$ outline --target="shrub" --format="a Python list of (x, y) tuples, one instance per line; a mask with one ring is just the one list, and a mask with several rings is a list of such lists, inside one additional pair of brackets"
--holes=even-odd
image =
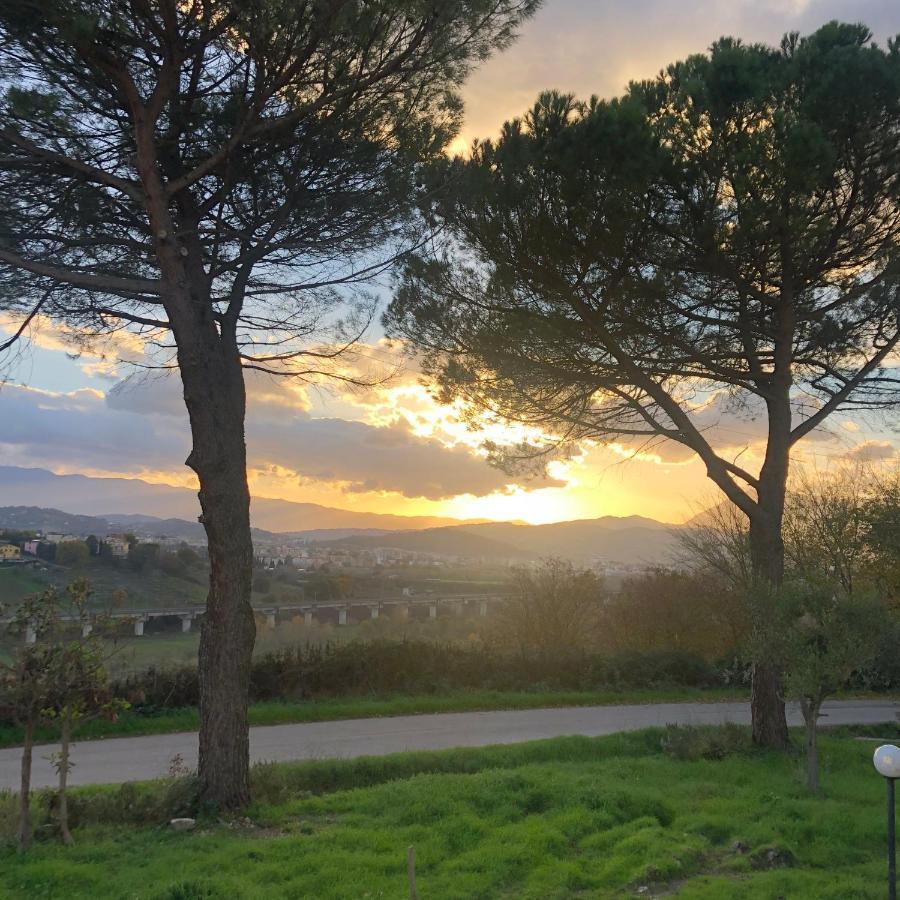
[[(433, 693), (454, 689), (507, 690), (561, 690), (620, 689), (655, 687), (710, 687), (724, 683), (719, 669), (701, 658), (677, 651), (621, 654), (611, 657), (582, 653), (505, 653), (483, 648), (424, 641), (371, 640), (344, 644), (300, 645), (282, 648), (253, 659), (251, 678), (251, 698), (255, 701), (289, 700), (377, 693)], [(159, 710), (196, 705), (198, 698), (197, 671), (191, 666), (164, 668), (155, 667), (123, 677), (116, 685), (117, 693), (148, 716)]]
[[(195, 814), (197, 807), (197, 780), (192, 776), (141, 783), (127, 783), (117, 786), (82, 787), (68, 795), (68, 819), (71, 828), (94, 825), (127, 825), (132, 826), (163, 825), (173, 818)], [(32, 816), (36, 840), (41, 840), (57, 833), (58, 793), (51, 788), (32, 793)], [(0, 792), (0, 844), (13, 845), (17, 831), (17, 795), (10, 792)]]
[[(375, 694), (426, 694), (452, 690), (622, 690), (652, 688), (702, 688), (749, 684), (749, 665), (738, 658), (730, 658), (716, 665), (694, 654), (672, 650), (604, 655), (574, 651), (567, 653), (524, 653), (503, 651), (481, 645), (461, 645), (420, 640), (369, 640), (346, 643), (307, 644), (284, 647), (253, 659), (250, 692), (253, 702), (279, 701)], [(195, 666), (153, 667), (121, 677), (114, 685), (116, 695), (128, 701), (139, 715), (152, 716), (165, 710), (197, 706), (199, 695), (197, 670)], [(900, 686), (900, 668), (887, 645), (879, 661), (852, 676), (850, 687), (889, 691)], [(0, 703), (0, 726), (9, 724), (9, 716)]]
[(674, 759), (693, 761), (702, 759), (719, 760), (727, 757), (746, 753), (752, 749), (749, 729), (729, 722), (722, 726), (667, 725), (661, 741), (663, 752)]

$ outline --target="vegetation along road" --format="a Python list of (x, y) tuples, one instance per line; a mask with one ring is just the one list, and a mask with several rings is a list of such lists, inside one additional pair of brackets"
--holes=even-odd
[[(251, 756), (254, 761), (283, 761), (380, 755), (406, 751), (509, 744), (570, 735), (597, 736), (670, 724), (714, 725), (729, 722), (745, 724), (750, 722), (749, 704), (741, 702), (681, 703), (517, 710), (390, 717), (258, 727), (251, 730)], [(197, 764), (197, 733), (179, 733), (85, 742), (75, 748), (70, 783), (77, 785), (127, 782), (166, 776), (175, 760), (191, 768)], [(876, 724), (896, 721), (900, 708), (900, 701), (884, 700), (843, 700), (824, 704), (822, 724), (828, 725)], [(10, 748), (0, 750), (0, 789), (15, 789), (19, 782), (20, 750)], [(57, 777), (48, 756), (37, 749), (31, 783), (37, 788), (56, 784)], [(800, 725), (803, 720), (796, 706), (788, 706), (789, 724)]]

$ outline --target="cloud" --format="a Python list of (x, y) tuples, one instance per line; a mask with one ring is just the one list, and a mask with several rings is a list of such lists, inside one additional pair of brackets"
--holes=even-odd
[(163, 469), (174, 469), (185, 458), (189, 448), (186, 432), (176, 420), (144, 415), (136, 411), (110, 410), (102, 392), (91, 389), (81, 389), (70, 392), (52, 392), (8, 384), (0, 388), (0, 445), (4, 462), (9, 465), (42, 466), (58, 469), (136, 474)]
[(493, 137), (505, 120), (521, 115), (533, 104), (539, 92), (551, 88), (573, 92), (584, 98), (594, 95), (610, 97), (621, 94), (630, 80), (652, 77), (667, 64), (704, 50), (721, 35), (733, 35), (747, 42), (761, 41), (776, 45), (785, 32), (796, 30), (806, 34), (832, 19), (866, 23), (882, 43), (899, 29), (896, 0), (711, 0), (701, 3), (678, 3), (671, 0), (633, 0), (627, 4), (617, 0), (551, 0), (523, 27), (520, 38), (510, 49), (493, 57), (470, 78), (462, 93), (467, 107), (464, 133), (456, 149), (468, 144), (473, 137)]
[[(97, 378), (110, 382), (118, 380), (120, 376), (119, 368), (124, 363), (141, 363), (147, 361), (148, 338), (125, 329), (117, 330), (104, 334), (90, 335), (69, 327), (40, 314), (34, 318), (23, 333), (20, 348), (30, 347), (65, 353), (74, 361), (79, 361), (80, 370), (90, 378)], [(0, 335), (12, 335), (18, 331), (20, 319), (8, 313), (0, 313)]]
[(898, 450), (893, 444), (887, 441), (873, 440), (868, 440), (857, 445), (844, 454), (845, 459), (855, 462), (871, 462), (882, 461), (894, 458), (898, 455)]
[[(415, 433), (409, 421), (400, 415), (378, 424), (313, 414), (304, 386), (252, 374), (248, 381), (247, 443), (250, 467), (277, 470), (297, 483), (321, 482), (347, 493), (394, 493), (406, 498), (441, 500), (461, 495), (483, 496), (508, 490), (513, 479), (491, 466), (470, 446)], [(178, 376), (135, 376), (119, 382), (105, 394), (88, 388), (61, 394), (7, 384), (0, 392), (0, 442), (7, 464), (134, 475), (169, 470), (177, 480), (185, 476), (181, 464), (190, 449), (190, 434)], [(527, 490), (566, 484), (545, 475), (521, 485)]]
[[(436, 439), (416, 436), (410, 432), (404, 419), (398, 419), (390, 426), (376, 427), (363, 422), (299, 416), (288, 422), (254, 423), (252, 415), (248, 424), (250, 456), (255, 460), (284, 467), (302, 477), (339, 482), (350, 492), (395, 492), (405, 496), (440, 500), (463, 494), (481, 496), (506, 489), (513, 480), (462, 445), (449, 447)], [(528, 487), (562, 486), (565, 482), (546, 477), (528, 483)]]

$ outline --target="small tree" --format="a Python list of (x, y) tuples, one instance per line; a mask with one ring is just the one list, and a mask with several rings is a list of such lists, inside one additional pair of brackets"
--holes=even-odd
[(84, 541), (76, 540), (62, 541), (57, 545), (56, 556), (56, 564), (67, 567), (77, 567), (83, 565), (88, 561), (90, 554), (88, 547)]
[(620, 591), (610, 599), (605, 608), (604, 623), (611, 644), (618, 650), (652, 651), (673, 649), (702, 655), (707, 658), (718, 658), (735, 649), (746, 636), (748, 627), (744, 596), (714, 572), (704, 569), (694, 572), (658, 569), (625, 580)]
[(183, 543), (177, 550), (177, 557), (186, 567), (191, 568), (197, 567), (200, 563), (200, 557), (198, 553), (188, 545)]
[(801, 470), (792, 478), (786, 500), (784, 534), (788, 570), (796, 577), (817, 580), (827, 579), (838, 583), (845, 593), (852, 594), (870, 579), (872, 553), (867, 510), (880, 489), (880, 480), (862, 466), (852, 466), (829, 473), (811, 473)]
[[(0, 702), (7, 716), (23, 727), (23, 741), (19, 800), (18, 845), (20, 851), (26, 851), (32, 842), (33, 834), (30, 810), (31, 778), (35, 727), (40, 720), (48, 693), (48, 673), (52, 666), (53, 648), (43, 643), (32, 643), (18, 646), (9, 662), (0, 662)], [(17, 636), (29, 628), (41, 637), (48, 631), (56, 601), (55, 588), (42, 595), (28, 598), (18, 607), (10, 622), (10, 631)]]
[(785, 588), (779, 599), (778, 610), (765, 652), (768, 657), (776, 646), (784, 672), (785, 696), (799, 701), (806, 731), (807, 784), (812, 793), (819, 790), (817, 727), (823, 701), (843, 686), (853, 671), (869, 662), (877, 653), (882, 633), (887, 624), (887, 613), (882, 603), (850, 594), (827, 583), (813, 584), (795, 582)]
[(159, 545), (155, 543), (136, 543), (130, 547), (127, 558), (129, 566), (135, 571), (141, 572), (153, 567), (157, 562), (159, 558)]
[(894, 470), (880, 475), (871, 482), (862, 513), (865, 524), (868, 552), (866, 559), (866, 579), (881, 594), (887, 597), (892, 607), (896, 608), (900, 599), (900, 470)]
[(522, 650), (535, 650), (551, 652), (565, 652), (590, 646), (598, 637), (603, 607), (602, 582), (596, 574), (588, 570), (578, 570), (569, 562), (558, 559), (547, 559), (537, 568), (520, 567), (513, 570), (510, 597), (498, 612), (495, 620), (503, 638), (517, 643)]
[(87, 721), (100, 717), (113, 717), (129, 704), (113, 695), (105, 664), (102, 646), (91, 636), (85, 640), (66, 642), (53, 655), (48, 677), (48, 702), (42, 711), (43, 718), (58, 723), (60, 734), (60, 750), (51, 757), (58, 774), (58, 821), (63, 842), (70, 846), (73, 842), (68, 823), (67, 791), (69, 773), (72, 767), (70, 755), (72, 737), (77, 727)]
[[(11, 626), (17, 633), (30, 629), (35, 634), (36, 642), (18, 648), (11, 663), (0, 665), (3, 704), (24, 728), (20, 794), (18, 840), (21, 851), (31, 844), (30, 789), (35, 726), (43, 720), (58, 723), (62, 748), (52, 758), (59, 774), (58, 814), (61, 836), (66, 845), (73, 842), (68, 826), (67, 793), (71, 739), (77, 724), (102, 715), (114, 715), (128, 704), (113, 697), (105, 667), (107, 657), (102, 640), (105, 620), (91, 617), (88, 607), (90, 592), (87, 582), (83, 579), (73, 582), (62, 597), (54, 587), (25, 601), (16, 609)], [(67, 632), (74, 628), (81, 637), (72, 637)]]

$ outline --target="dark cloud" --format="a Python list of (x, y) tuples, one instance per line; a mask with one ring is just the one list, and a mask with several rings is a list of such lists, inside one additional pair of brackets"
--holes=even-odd
[[(277, 464), (302, 476), (341, 482), (350, 492), (383, 491), (397, 492), (406, 496), (439, 500), (466, 493), (481, 496), (506, 488), (511, 479), (463, 446), (447, 447), (438, 440), (412, 435), (403, 419), (385, 427), (374, 427), (363, 422), (323, 418), (297, 417), (293, 421), (254, 423), (252, 414), (248, 424), (248, 440), (251, 457), (262, 462)], [(562, 482), (547, 478), (528, 482), (527, 487), (562, 486)]]
[(7, 384), (0, 389), (0, 444), (4, 464), (108, 470), (131, 474), (162, 469), (175, 469), (189, 451), (187, 436), (176, 420), (143, 415), (138, 412), (111, 411), (100, 392), (80, 389), (69, 393), (53, 393)]
[[(511, 479), (464, 446), (448, 446), (437, 439), (412, 435), (404, 418), (381, 428), (359, 421), (311, 416), (302, 406), (305, 397), (287, 383), (250, 379), (247, 432), (250, 466), (276, 467), (294, 474), (298, 481), (334, 482), (349, 492), (395, 492), (410, 498), (444, 499), (463, 494), (482, 496), (505, 489)], [(10, 385), (0, 391), (0, 447), (4, 447), (4, 463), (58, 468), (63, 466), (135, 474), (152, 471), (176, 471), (189, 451), (189, 430), (178, 377), (128, 378), (107, 393), (85, 390), (68, 393), (48, 393)], [(522, 485), (531, 488), (563, 484), (545, 476)]]

